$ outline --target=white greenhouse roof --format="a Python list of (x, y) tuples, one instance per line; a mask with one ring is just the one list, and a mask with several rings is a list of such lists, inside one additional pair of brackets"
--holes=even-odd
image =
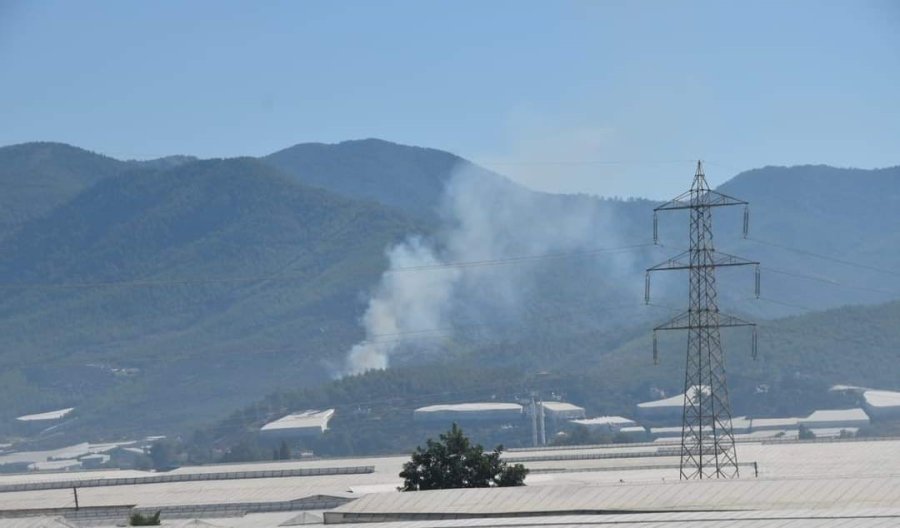
[(545, 409), (550, 410), (556, 412), (583, 412), (585, 408), (566, 402), (546, 401), (541, 403)]
[(800, 418), (790, 417), (788, 418), (753, 418), (751, 424), (752, 429), (756, 430), (769, 429), (789, 429), (798, 427)]
[[(495, 500), (491, 508), (506, 510), (549, 506), (578, 507), (592, 501), (590, 507), (624, 508), (638, 503), (642, 509), (678, 507), (684, 509), (760, 508), (765, 509), (814, 509), (831, 518), (859, 508), (899, 508), (900, 502), (900, 440), (858, 440), (740, 442), (737, 446), (742, 479), (718, 483), (678, 482), (678, 449), (648, 444), (570, 446), (504, 453), (504, 458), (527, 458), (521, 462), (534, 471), (528, 475), (524, 494)], [(183, 467), (165, 474), (184, 477), (182, 481), (147, 484), (78, 487), (79, 500), (84, 507), (136, 505), (143, 508), (206, 505), (215, 507), (243, 503), (261, 503), (333, 497), (345, 500), (382, 492), (386, 500), (421, 500), (422, 508), (438, 512), (448, 505), (460, 513), (469, 505), (459, 502), (433, 501), (433, 492), (401, 493), (390, 491), (401, 483), (398, 475), (409, 454), (392, 456), (280, 461)], [(0, 511), (27, 509), (72, 509), (72, 490), (68, 487), (0, 492)], [(34, 483), (68, 483), (74, 480), (117, 479), (158, 475), (150, 472), (102, 470), (59, 473), (0, 475), (0, 487)], [(322, 469), (319, 475), (199, 480), (192, 475), (310, 469)], [(268, 515), (207, 519), (218, 526), (276, 526), (295, 515), (284, 514), (276, 523), (260, 522)], [(524, 517), (501, 521), (509, 526), (542, 525), (540, 519)], [(344, 474), (328, 470), (343, 467), (370, 467), (372, 472)], [(456, 519), (456, 526), (467, 526), (474, 519)], [(759, 478), (746, 465), (758, 463)], [(416, 526), (438, 526), (435, 518)], [(726, 515), (742, 515), (746, 512), (730, 511)], [(494, 491), (481, 490), (496, 498)], [(844, 525), (860, 526), (851, 520)], [(883, 526), (898, 526), (887, 521)]]
[(745, 416), (732, 417), (732, 426), (733, 430), (749, 430), (752, 424), (752, 420)]
[(508, 403), (483, 402), (483, 403), (442, 404), (422, 407), (415, 410), (417, 413), (440, 412), (467, 412), (490, 411), (522, 411), (522, 406), (518, 404)]
[(862, 408), (853, 408), (851, 409), (829, 410), (819, 410), (815, 411), (808, 417), (800, 420), (800, 423), (813, 426), (817, 423), (848, 422), (869, 422), (869, 417)]
[(270, 431), (292, 429), (319, 428), (324, 431), (327, 427), (329, 421), (334, 413), (334, 409), (329, 409), (324, 411), (314, 410), (309, 410), (290, 414), (272, 422), (265, 424), (260, 431)]
[(612, 426), (627, 426), (629, 427), (637, 425), (635, 421), (621, 416), (603, 416), (592, 418), (569, 420), (573, 423), (585, 426), (601, 426), (605, 425)]
[[(371, 516), (380, 515), (387, 519), (420, 518), (425, 515), (440, 519), (440, 514), (451, 516), (557, 514), (576, 511), (585, 513), (652, 512), (696, 510), (714, 511), (737, 510), (778, 510), (803, 508), (896, 507), (900, 502), (900, 480), (891, 477), (871, 478), (848, 478), (833, 479), (791, 479), (779, 480), (746, 478), (737, 480), (608, 484), (591, 486), (560, 485), (554, 486), (529, 486), (506, 488), (441, 490), (410, 493), (371, 494), (325, 513), (326, 521), (356, 520), (354, 515)], [(378, 520), (376, 516), (361, 520)]]
[(866, 404), (875, 408), (885, 408), (900, 407), (900, 392), (880, 390), (866, 390), (863, 394)]
[(61, 419), (73, 411), (75, 407), (71, 407), (42, 413), (26, 415), (16, 418), (16, 420), (26, 422), (49, 421)]
[[(672, 407), (683, 407), (686, 393), (682, 393), (671, 397), (637, 404), (637, 407), (641, 409), (665, 408)], [(709, 394), (709, 390), (707, 386), (693, 386), (691, 392), (692, 396), (695, 395), (698, 390), (702, 390), (704, 394)]]
[(642, 426), (636, 425), (634, 426), (626, 426), (619, 429), (620, 433), (630, 434), (639, 433), (645, 433), (646, 429)]

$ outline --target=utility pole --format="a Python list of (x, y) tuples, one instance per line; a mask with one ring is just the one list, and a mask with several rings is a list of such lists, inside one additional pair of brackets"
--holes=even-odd
[(531, 399), (530, 407), (532, 422), (532, 441), (533, 447), (538, 447), (539, 443), (538, 430), (538, 424), (537, 407), (535, 397), (533, 393)]
[(539, 441), (541, 446), (545, 446), (547, 442), (546, 441), (546, 425), (545, 418), (543, 401), (541, 399), (538, 403), (539, 423), (540, 437)]
[(712, 207), (744, 205), (744, 235), (746, 239), (749, 225), (748, 202), (710, 190), (705, 178), (702, 163), (698, 161), (693, 183), (689, 191), (654, 209), (654, 243), (658, 242), (657, 213), (661, 211), (690, 210), (690, 249), (656, 266), (647, 269), (645, 281), (645, 303), (650, 301), (650, 276), (653, 271), (685, 270), (689, 272), (689, 309), (668, 322), (653, 329), (653, 361), (658, 363), (657, 330), (688, 330), (684, 389), (680, 473), (680, 479), (735, 478), (739, 476), (738, 463), (732, 427), (732, 418), (726, 382), (724, 350), (719, 328), (752, 326), (752, 356), (757, 357), (757, 337), (755, 324), (718, 311), (715, 275), (716, 267), (755, 265), (755, 292), (759, 298), (759, 263), (717, 251), (713, 247)]

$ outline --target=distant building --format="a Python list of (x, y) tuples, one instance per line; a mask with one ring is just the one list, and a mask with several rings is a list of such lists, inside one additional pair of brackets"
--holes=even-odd
[(334, 413), (334, 409), (328, 409), (323, 411), (317, 410), (310, 410), (289, 414), (277, 420), (265, 424), (260, 430), (260, 439), (268, 441), (294, 440), (323, 434), (328, 428), (328, 424)]
[(571, 423), (587, 428), (590, 432), (609, 433), (614, 433), (619, 431), (624, 428), (638, 427), (638, 425), (634, 420), (619, 416), (603, 416), (594, 418), (571, 420)]
[(81, 465), (85, 469), (97, 469), (101, 467), (110, 461), (110, 455), (102, 454), (90, 454), (82, 457), (78, 459)]
[(17, 421), (24, 422), (42, 422), (46, 423), (55, 421), (63, 418), (72, 412), (75, 408), (66, 408), (42, 413), (26, 415), (16, 418)]
[(542, 403), (544, 410), (545, 419), (560, 421), (578, 419), (582, 419), (586, 416), (584, 408), (566, 402), (546, 401)]
[(795, 417), (791, 417), (787, 418), (753, 418), (751, 424), (751, 432), (770, 431), (790, 431), (798, 429), (800, 419)]
[[(682, 419), (683, 409), (686, 394), (682, 393), (671, 397), (637, 404), (636, 409), (636, 413), (639, 418), (643, 418), (649, 420), (676, 423)], [(703, 391), (704, 394), (709, 394), (709, 388), (705, 386), (693, 386), (690, 392), (691, 396), (695, 397), (697, 391)]]
[(799, 420), (799, 424), (811, 429), (854, 428), (864, 427), (869, 425), (870, 419), (863, 409), (859, 408), (835, 410), (817, 410), (807, 417)]
[(865, 390), (862, 395), (865, 409), (869, 416), (877, 420), (882, 419), (896, 419), (900, 418), (900, 392), (880, 390)]
[(637, 425), (635, 426), (629, 426), (623, 427), (618, 430), (616, 434), (621, 435), (627, 438), (631, 441), (635, 441), (644, 439), (647, 434), (647, 430), (642, 426)]
[(506, 422), (520, 420), (523, 414), (523, 406), (512, 403), (504, 403), (486, 402), (484, 403), (474, 403), (433, 405), (419, 408), (415, 410), (413, 416), (415, 421), (430, 422), (463, 422), (467, 421), (496, 422)]
[(74, 411), (74, 408), (65, 408), (57, 410), (46, 412), (20, 416), (16, 418), (16, 430), (22, 434), (27, 435), (36, 434), (45, 429), (55, 425), (68, 415)]

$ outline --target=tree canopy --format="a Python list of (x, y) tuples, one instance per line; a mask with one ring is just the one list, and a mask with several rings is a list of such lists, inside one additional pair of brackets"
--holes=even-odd
[(413, 454), (410, 461), (405, 463), (400, 475), (405, 481), (400, 491), (412, 491), (459, 488), (472, 488), (516, 486), (524, 485), (524, 479), (528, 471), (522, 464), (509, 465), (500, 459), (503, 446), (497, 446), (491, 453), (486, 453), (481, 445), (472, 443), (455, 422), (449, 432), (440, 435), (438, 441), (429, 438), (424, 449), (420, 445)]

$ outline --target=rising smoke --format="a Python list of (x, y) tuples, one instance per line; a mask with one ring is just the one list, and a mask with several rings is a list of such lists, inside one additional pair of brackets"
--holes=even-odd
[[(348, 352), (345, 375), (388, 367), (392, 356), (414, 347), (421, 349), (421, 341), (404, 338), (427, 331), (451, 328), (461, 321), (486, 321), (515, 318), (521, 309), (523, 296), (532, 290), (538, 275), (536, 265), (527, 264), (495, 264), (493, 260), (611, 247), (622, 242), (610, 227), (610, 210), (598, 199), (586, 196), (554, 195), (530, 191), (490, 172), (467, 164), (460, 166), (446, 186), (440, 210), (443, 228), (431, 238), (412, 237), (388, 250), (389, 267), (369, 300), (362, 322), (367, 337)], [(619, 254), (606, 256), (596, 270), (613, 281), (626, 273), (633, 280), (633, 256)]]

